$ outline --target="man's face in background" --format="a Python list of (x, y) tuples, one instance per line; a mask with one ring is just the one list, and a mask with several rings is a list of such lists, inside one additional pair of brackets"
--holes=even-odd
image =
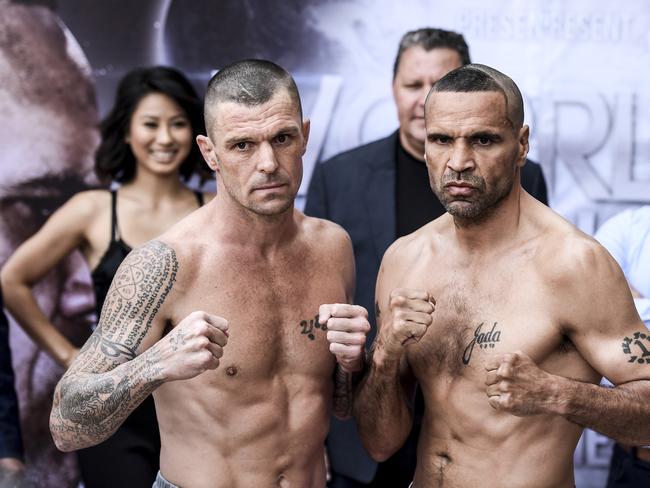
[(454, 69), (462, 66), (461, 55), (456, 51), (449, 48), (435, 48), (427, 51), (417, 44), (403, 51), (393, 82), (393, 95), (397, 109), (400, 128), (400, 140), (404, 148), (414, 157), (420, 160), (424, 160), (424, 144), (426, 136), (424, 120), (424, 105), (426, 97), (434, 83)]
[[(90, 70), (79, 47), (53, 12), (46, 7), (15, 4), (0, 0), (0, 149), (0, 265), (4, 262), (18, 246), (36, 232), (53, 212), (72, 195), (92, 182), (93, 155), (98, 139), (96, 108)], [(10, 336), (26, 453), (27, 479), (35, 486), (76, 486), (77, 476), (74, 457), (57, 452), (50, 438), (48, 422), (53, 388), (63, 372), (12, 322)], [(94, 301), (88, 272), (81, 254), (74, 252), (34, 287), (38, 302), (52, 323), (73, 342), (80, 344), (89, 335)]]

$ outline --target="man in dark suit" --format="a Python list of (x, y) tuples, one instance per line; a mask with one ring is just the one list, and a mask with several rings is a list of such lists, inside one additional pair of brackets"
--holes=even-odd
[[(316, 166), (310, 183), (305, 210), (306, 214), (331, 220), (345, 228), (353, 242), (356, 264), (356, 286), (355, 303), (367, 308), (373, 329), (367, 339), (368, 347), (375, 337), (374, 292), (378, 269), (384, 252), (397, 238), (408, 234), (446, 212), (431, 190), (424, 158), (425, 129), (424, 124), (424, 103), (431, 86), (451, 70), (470, 63), (469, 49), (462, 35), (441, 29), (423, 28), (405, 34), (400, 43), (393, 71), (393, 93), (400, 125), (399, 129), (388, 137), (348, 151)], [(333, 419), (327, 442), (332, 476), (329, 488), (406, 488), (412, 480), (415, 467), (417, 439), (419, 431), (418, 413), (423, 411), (419, 394), (416, 400), (414, 429), (404, 447), (386, 462), (377, 465), (364, 450), (353, 422)], [(521, 173), (522, 185), (532, 195), (547, 205), (547, 191), (540, 165), (528, 160)]]
[(14, 380), (8, 336), (8, 322), (4, 312), (1, 290), (0, 291), (0, 488), (5, 488), (18, 486), (24, 469), (23, 460), (23, 450), (20, 426), (19, 424), (17, 396), (14, 387)]

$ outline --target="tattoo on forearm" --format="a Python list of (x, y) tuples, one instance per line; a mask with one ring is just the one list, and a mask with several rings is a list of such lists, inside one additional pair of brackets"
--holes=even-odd
[(481, 349), (494, 348), (497, 342), (500, 342), (501, 332), (502, 331), (496, 330), (497, 322), (494, 322), (492, 329), (488, 332), (483, 332), (482, 329), (485, 322), (481, 322), (476, 328), (474, 332), (474, 336), (465, 348), (462, 359), (463, 365), (468, 365), (470, 362), (473, 350), (475, 345), (478, 344)]
[(630, 337), (624, 337), (622, 344), (623, 352), (629, 357), (627, 363), (650, 364), (650, 336), (644, 332), (637, 331)]
[(317, 328), (325, 332), (327, 331), (327, 325), (325, 324), (321, 325), (319, 322), (319, 317), (317, 314), (314, 319), (308, 320), (302, 320), (299, 325), (301, 329), (301, 335), (306, 335), (311, 341), (315, 340), (315, 334)]
[(171, 290), (176, 278), (178, 263), (174, 250), (163, 242), (153, 241), (129, 254), (118, 270), (106, 298), (98, 326), (81, 350), (74, 364), (66, 373), (61, 381), (55, 398), (51, 420), (51, 429), (60, 433), (71, 446), (89, 443), (75, 438), (84, 438), (95, 444), (109, 436), (138, 404), (160, 385), (159, 376), (161, 368), (156, 350), (151, 348), (136, 359), (139, 346), (151, 327), (155, 316)]
[(343, 371), (339, 365), (337, 364), (334, 375), (334, 388), (333, 407), (335, 415), (342, 418), (349, 417), (352, 412), (353, 387), (352, 374)]

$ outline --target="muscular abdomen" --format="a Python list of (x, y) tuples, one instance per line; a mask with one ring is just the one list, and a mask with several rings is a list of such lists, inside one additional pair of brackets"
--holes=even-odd
[[(227, 388), (216, 394), (211, 394), (209, 387), (202, 388), (197, 384), (192, 386), (182, 383), (165, 385), (156, 395), (183, 397), (178, 409), (164, 411), (159, 413), (163, 449), (161, 455), (161, 471), (171, 481), (177, 480), (196, 488), (243, 488), (252, 486), (315, 487), (321, 488), (324, 484), (323, 446), (329, 423), (329, 406), (322, 382), (298, 374), (275, 377), (267, 381), (240, 383), (231, 389)], [(199, 377), (190, 381), (200, 383), (205, 380)], [(205, 395), (190, 394), (204, 390)]]
[(573, 487), (573, 453), (581, 432), (579, 427), (559, 417), (542, 416), (516, 417), (510, 414), (496, 411), (488, 404), (484, 389), (469, 381), (459, 378), (447, 381), (445, 386), (441, 384), (433, 394), (425, 394), (428, 414), (424, 417), (418, 452), (418, 465), (415, 488), (430, 488), (447, 487), (470, 488), (478, 486), (489, 488), (554, 488)]

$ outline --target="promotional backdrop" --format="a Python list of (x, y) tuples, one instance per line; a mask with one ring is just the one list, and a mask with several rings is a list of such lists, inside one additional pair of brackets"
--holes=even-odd
[[(132, 67), (165, 63), (182, 69), (202, 92), (209, 77), (224, 64), (245, 57), (263, 57), (281, 64), (296, 76), (312, 130), (298, 206), (304, 205), (304, 195), (315, 163), (344, 150), (389, 134), (398, 127), (391, 91), (392, 66), (400, 37), (408, 30), (428, 26), (457, 30), (465, 35), (473, 61), (493, 66), (512, 77), (525, 95), (526, 121), (531, 127), (531, 158), (542, 164), (549, 189), (552, 208), (590, 234), (606, 219), (626, 207), (650, 202), (650, 96), (645, 85), (650, 77), (650, 4), (642, 0), (612, 2), (605, 0), (493, 0), (456, 0), (452, 2), (429, 0), (186, 0), (105, 0), (101, 1), (63, 0), (49, 3), (78, 44), (74, 46), (89, 65), (95, 85), (100, 117), (110, 107), (118, 79)], [(608, 439), (588, 430), (575, 453), (577, 488), (603, 487), (611, 447)], [(89, 137), (89, 146), (97, 142)], [(21, 165), (18, 157), (12, 164)]]

